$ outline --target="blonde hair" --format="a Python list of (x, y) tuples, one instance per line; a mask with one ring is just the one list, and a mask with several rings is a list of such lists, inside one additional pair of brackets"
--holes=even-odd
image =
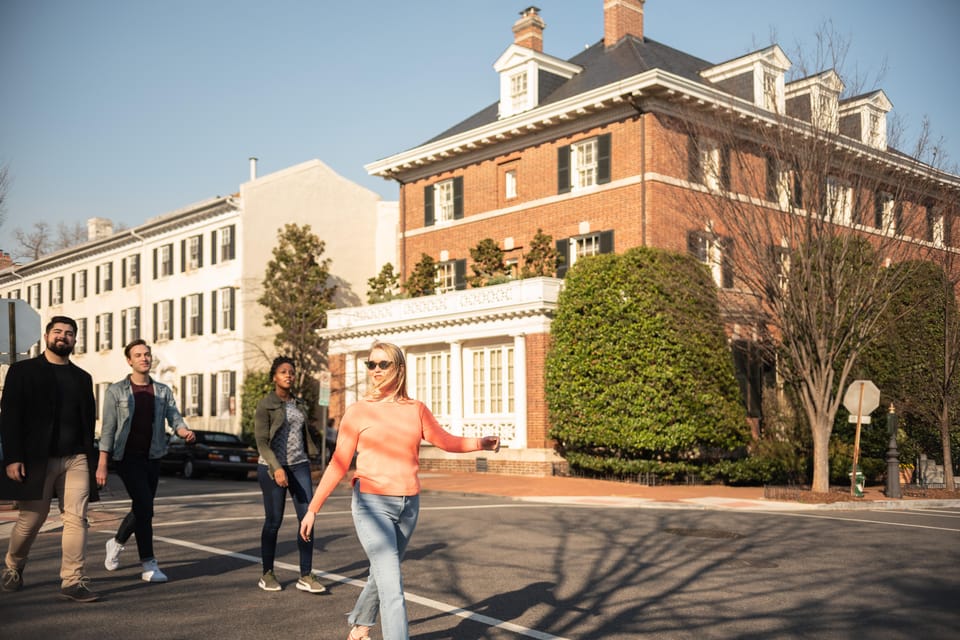
[(370, 346), (370, 353), (378, 349), (384, 351), (392, 365), (387, 371), (387, 375), (380, 385), (368, 387), (365, 397), (374, 400), (410, 400), (406, 387), (406, 371), (404, 353), (397, 345), (391, 343), (376, 341)]

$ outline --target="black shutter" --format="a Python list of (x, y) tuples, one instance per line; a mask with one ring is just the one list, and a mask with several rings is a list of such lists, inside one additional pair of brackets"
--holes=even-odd
[(197, 236), (197, 245), (198, 249), (197, 262), (197, 268), (201, 268), (203, 265), (203, 247), (202, 236)]
[(697, 183), (702, 183), (702, 169), (700, 165), (700, 160), (698, 146), (695, 138), (691, 136), (688, 139), (687, 145), (688, 157), (688, 177), (689, 181)]
[(599, 244), (599, 253), (603, 254), (612, 253), (614, 252), (614, 230), (608, 230), (600, 233)]
[(557, 262), (556, 273), (556, 278), (564, 278), (569, 266), (569, 250), (570, 244), (569, 237), (556, 241)]
[(211, 393), (210, 397), (211, 401), (210, 408), (210, 415), (214, 417), (218, 416), (217, 397), (218, 399), (217, 384), (217, 379), (218, 377), (216, 373), (210, 373), (210, 383)]
[(198, 325), (196, 335), (203, 335), (203, 320), (204, 316), (203, 307), (202, 293), (197, 294), (198, 319), (197, 317)]
[(123, 258), (121, 261), (121, 287), (127, 287), (127, 264), (128, 258)]
[(229, 330), (235, 330), (235, 312), (236, 308), (235, 299), (235, 288), (229, 288), (228, 290), (230, 303), (229, 326)]
[(112, 291), (113, 287), (112, 270), (112, 261), (106, 265), (106, 268), (105, 291)]
[(187, 413), (186, 398), (186, 376), (181, 376), (180, 391), (180, 407), (183, 409), (184, 413)]
[(558, 193), (566, 193), (571, 190), (570, 169), (570, 155), (571, 147), (567, 145), (558, 149)]
[(158, 339), (158, 303), (153, 303), (152, 307), (153, 309), (153, 342), (156, 343)]
[(607, 133), (599, 136), (597, 139), (597, 184), (602, 184), (609, 183), (611, 179), (611, 134)]
[(211, 265), (215, 265), (218, 259), (217, 252), (218, 245), (217, 244), (218, 233), (216, 229), (211, 232)]
[(72, 272), (71, 277), (71, 291), (70, 300), (72, 301), (76, 300), (76, 280), (77, 274)]
[(734, 274), (732, 252), (733, 254), (733, 242), (732, 238), (726, 237), (720, 240), (722, 253), (722, 284), (723, 288), (732, 288), (734, 285)]
[(466, 259), (459, 259), (454, 261), (454, 282), (456, 290), (465, 290), (467, 285), (466, 278)]
[(230, 241), (228, 247), (228, 256), (231, 260), (235, 259), (236, 236), (235, 225), (231, 225), (228, 227), (230, 230)]
[(121, 340), (125, 340), (127, 333), (127, 311), (122, 309), (121, 314)]
[(96, 265), (95, 272), (95, 293), (98, 294), (100, 293), (100, 280), (101, 282), (100, 273), (101, 267)]
[(707, 258), (705, 249), (706, 243), (702, 233), (698, 231), (689, 231), (687, 235), (687, 245), (688, 253), (701, 262), (706, 262)]
[[(48, 306), (54, 305), (53, 290), (53, 279), (48, 282)], [(928, 216), (928, 224), (929, 222), (929, 214)]]
[(431, 226), (435, 224), (434, 207), (434, 189), (433, 185), (428, 185), (424, 187), (424, 226)]
[(197, 405), (197, 416), (203, 416), (203, 404), (204, 400), (203, 391), (203, 378), (202, 374), (196, 376), (197, 386), (197, 396), (198, 400)]
[(454, 220), (462, 219), (464, 214), (463, 209), (463, 176), (453, 178), (453, 189), (454, 193), (453, 198), (454, 214), (453, 216)]
[(723, 146), (720, 151), (720, 178), (722, 189), (729, 191), (731, 187), (731, 161), (732, 153), (729, 146)]
[(217, 330), (217, 291), (213, 290), (211, 293), (211, 334), (216, 334)]
[(154, 247), (153, 252), (153, 260), (152, 258), (153, 266), (153, 279), (157, 280), (158, 276), (158, 249)]
[(776, 158), (768, 155), (766, 158), (766, 196), (769, 201), (778, 202), (778, 164)]
[(181, 252), (180, 250), (181, 258), (181, 273), (186, 271), (186, 239), (181, 240)]
[(181, 297), (181, 337), (184, 338), (186, 337), (187, 322), (186, 321), (186, 297)]

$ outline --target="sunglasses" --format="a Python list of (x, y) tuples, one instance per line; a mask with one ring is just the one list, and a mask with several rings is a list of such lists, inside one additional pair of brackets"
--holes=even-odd
[(372, 371), (378, 367), (382, 370), (387, 370), (394, 364), (390, 361), (383, 360), (378, 362), (370, 361), (365, 361), (365, 364), (368, 369)]

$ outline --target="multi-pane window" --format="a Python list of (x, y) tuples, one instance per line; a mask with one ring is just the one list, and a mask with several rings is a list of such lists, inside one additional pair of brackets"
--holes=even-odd
[(194, 270), (202, 267), (202, 236), (197, 235), (188, 238), (182, 241), (182, 246), (183, 270)]
[(452, 179), (440, 182), (434, 185), (434, 210), (436, 215), (435, 219), (437, 223), (452, 221), (454, 218), (454, 184)]
[(732, 239), (718, 236), (711, 232), (691, 231), (688, 235), (688, 252), (708, 267), (717, 286), (725, 288), (733, 288)]
[(768, 72), (764, 72), (763, 77), (763, 89), (764, 107), (771, 111), (777, 111), (777, 77), (775, 74)]
[(113, 266), (112, 261), (96, 266), (96, 293), (100, 293), (112, 291), (113, 287)]
[(126, 345), (135, 340), (140, 338), (140, 307), (131, 307), (121, 311), (121, 330), (123, 345)]
[(233, 371), (224, 370), (211, 375), (211, 393), (214, 399), (211, 409), (214, 416), (225, 417), (231, 416), (236, 414), (235, 390), (236, 388), (236, 373)]
[(213, 324), (211, 331), (215, 333), (218, 331), (233, 331), (235, 328), (235, 290), (231, 287), (225, 287), (212, 292), (213, 308)]
[(446, 351), (439, 351), (419, 354), (409, 356), (415, 372), (415, 396), (427, 405), (435, 416), (449, 415), (451, 404), (450, 393), (450, 354)]
[(51, 280), (49, 284), (49, 301), (51, 306), (63, 304), (63, 288), (64, 278), (62, 277), (56, 277)]
[(167, 244), (154, 249), (154, 278), (169, 276), (173, 274), (173, 244)]
[(709, 138), (691, 139), (688, 151), (689, 159), (689, 179), (693, 182), (702, 184), (712, 190), (730, 189), (730, 173), (729, 150), (715, 140)]
[(776, 278), (776, 285), (778, 290), (781, 294), (786, 291), (789, 280), (789, 276), (791, 265), (791, 256), (788, 248), (781, 246), (774, 246), (772, 250), (773, 267)]
[(498, 345), (494, 346), (466, 349), (470, 357), (470, 369), (465, 372), (470, 378), (465, 388), (470, 392), (468, 406), (473, 415), (510, 413), (514, 411), (515, 403), (514, 372), (514, 346)]
[(509, 170), (504, 173), (504, 177), (505, 181), (504, 185), (505, 189), (505, 197), (508, 199), (516, 198), (518, 194), (517, 185), (517, 173), (515, 169)]
[(95, 340), (96, 351), (102, 351), (112, 349), (113, 343), (113, 314), (108, 312), (101, 314), (96, 317), (96, 323), (95, 332), (96, 336)]
[(140, 284), (140, 254), (133, 254), (123, 259), (122, 264), (122, 287), (133, 286)]
[(85, 269), (72, 274), (73, 296), (72, 300), (83, 300), (87, 295), (87, 270)]
[(38, 310), (42, 308), (41, 293), (41, 285), (38, 283), (27, 286), (27, 302), (32, 306)]
[(593, 233), (587, 233), (577, 236), (561, 239), (556, 242), (556, 248), (558, 256), (557, 278), (565, 277), (567, 270), (575, 264), (578, 259), (592, 255), (614, 253), (614, 243), (613, 230), (607, 230)]
[(510, 89), (511, 113), (518, 113), (526, 109), (528, 104), (528, 79), (526, 71), (512, 75), (510, 78)]
[(202, 376), (199, 374), (190, 374), (181, 377), (182, 391), (182, 405), (184, 409), (183, 416), (198, 416), (202, 415)]
[(596, 137), (571, 145), (571, 173), (573, 180), (572, 185), (573, 189), (585, 188), (597, 184), (598, 156), (598, 142)]
[(926, 231), (927, 241), (932, 243), (938, 247), (943, 247), (945, 243), (945, 220), (943, 212), (932, 205), (925, 205), (927, 230)]
[(220, 228), (216, 233), (218, 240), (217, 248), (215, 249), (214, 260), (215, 262), (218, 252), (220, 261), (227, 261), (235, 259), (235, 225), (231, 225)]
[(184, 317), (183, 329), (184, 337), (202, 335), (202, 294), (193, 294), (185, 297), (182, 302)]
[(154, 317), (154, 341), (169, 340), (173, 338), (173, 300), (164, 300), (153, 305)]
[(800, 195), (797, 177), (797, 173), (791, 169), (775, 156), (768, 156), (766, 162), (766, 199), (776, 203), (783, 209), (800, 206)]
[(76, 341), (74, 351), (77, 354), (82, 354), (87, 352), (87, 318), (76, 318), (77, 326)]
[(852, 224), (853, 202), (853, 190), (850, 184), (834, 176), (828, 176), (826, 184), (826, 196), (825, 211), (826, 219), (839, 224), (848, 225)]
[(455, 261), (442, 262), (437, 265), (436, 286), (436, 293), (440, 294), (456, 290), (456, 276)]
[(880, 229), (885, 233), (893, 234), (899, 232), (900, 228), (898, 210), (898, 206), (893, 195), (886, 192), (878, 192), (875, 196), (875, 226)]

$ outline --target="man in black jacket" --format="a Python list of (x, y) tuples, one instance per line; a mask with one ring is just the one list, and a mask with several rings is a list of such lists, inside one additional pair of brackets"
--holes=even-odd
[(3, 473), (0, 479), (0, 498), (17, 500), (20, 508), (18, 519), (11, 533), (0, 586), (4, 592), (22, 589), (24, 568), (31, 547), (48, 515), (53, 496), (59, 497), (63, 523), (60, 596), (77, 602), (93, 602), (99, 596), (88, 588), (88, 577), (83, 574), (87, 533), (87, 504), (98, 499), (95, 475), (97, 461), (94, 445), (96, 407), (91, 376), (69, 360), (75, 344), (77, 323), (67, 316), (54, 316), (46, 326), (44, 337), (46, 348), (38, 357), (12, 364), (7, 374), (0, 403), (0, 437), (3, 443)]

